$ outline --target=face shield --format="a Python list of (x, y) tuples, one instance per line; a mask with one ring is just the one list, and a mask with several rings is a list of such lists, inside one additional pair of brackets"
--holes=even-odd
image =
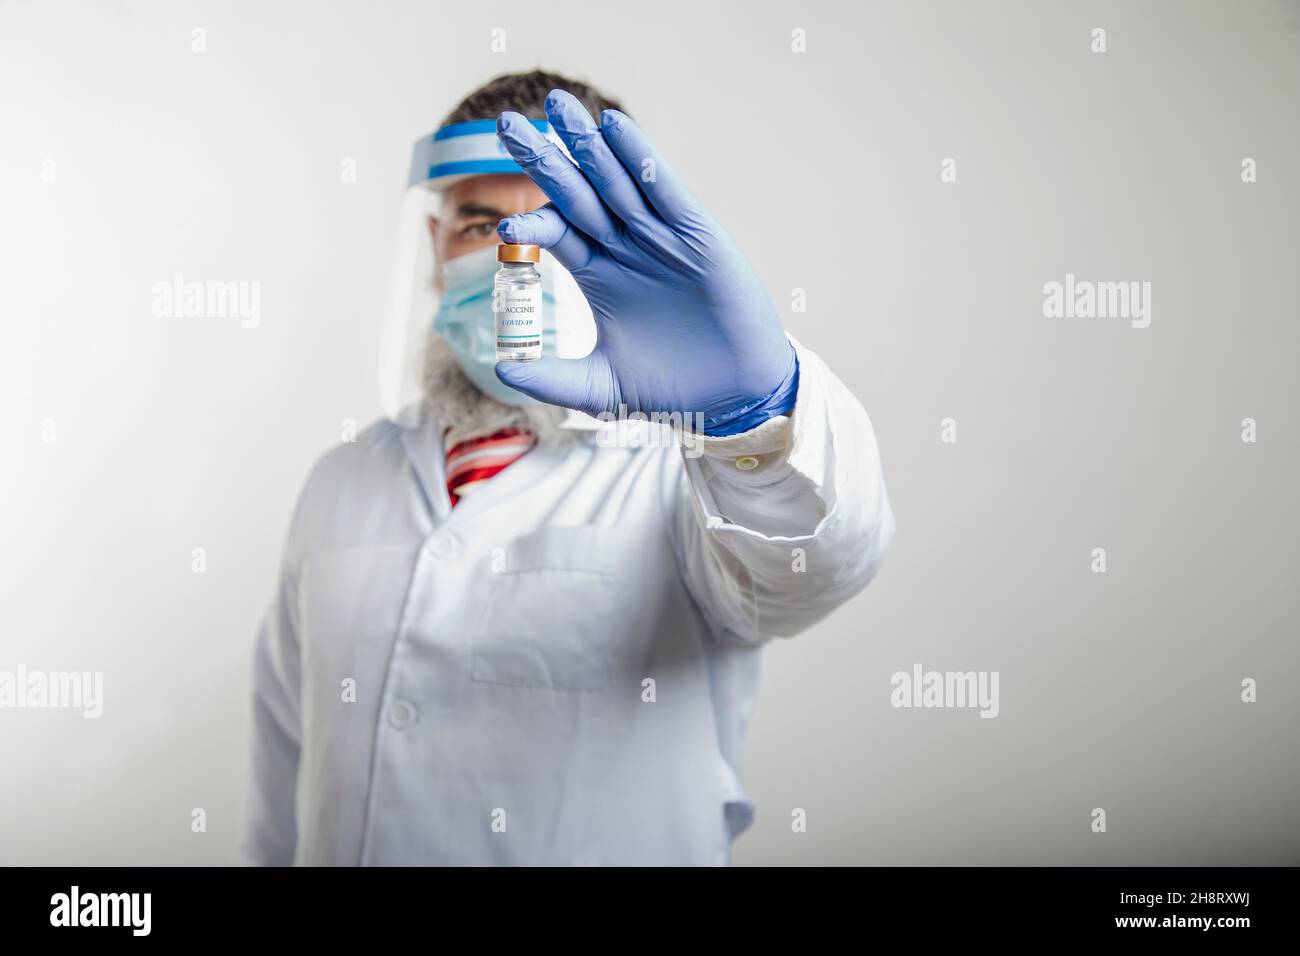
[[(440, 217), (446, 188), (474, 176), (523, 173), (496, 136), (494, 119), (448, 125), (415, 142), (407, 185), (399, 210), (397, 239), (382, 323), (379, 379), (383, 413), (396, 423), (412, 427), (418, 420), (421, 400), (425, 397), (425, 363), (431, 335), (440, 335), (455, 355), (464, 374), (486, 395), (508, 405), (523, 405), (534, 401), (500, 382), (495, 375), (495, 327), (491, 304), (492, 281), (497, 269), (495, 244), (437, 263), (428, 224), (430, 217)], [(564, 358), (582, 358), (594, 348), (596, 333), (591, 310), (573, 278), (545, 249), (538, 269), (542, 276), (543, 354)], [(546, 120), (532, 120), (533, 124), (568, 155), (562, 142)]]

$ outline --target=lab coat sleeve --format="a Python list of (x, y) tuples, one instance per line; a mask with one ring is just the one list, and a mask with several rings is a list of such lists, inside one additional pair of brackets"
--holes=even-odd
[(683, 435), (685, 486), (674, 505), (674, 531), (683, 577), (697, 603), (726, 639), (751, 644), (775, 637), (790, 637), (813, 624), (869, 584), (892, 540), (895, 527), (873, 428), (862, 405), (817, 355), (792, 340), (799, 360), (799, 379), (794, 410), (739, 435), (718, 437)]
[(245, 821), (239, 848), (240, 862), (249, 865), (288, 865), (293, 862), (296, 845), (296, 798), (300, 743), (300, 657), (297, 590), (300, 563), (297, 553), (297, 527), (303, 504), (300, 499), (284, 549), (276, 593), (264, 617), (256, 639), (253, 663), (253, 727), (250, 784), (245, 806)]

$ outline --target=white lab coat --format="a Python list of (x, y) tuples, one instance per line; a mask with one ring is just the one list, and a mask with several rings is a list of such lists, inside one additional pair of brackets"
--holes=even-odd
[(742, 746), (757, 693), (761, 644), (808, 628), (869, 583), (893, 535), (894, 526), (873, 431), (863, 407), (817, 356), (797, 344), (800, 374), (795, 411), (738, 436), (705, 439), (702, 458), (663, 441), (656, 447), (606, 447), (609, 433), (588, 430), (571, 442), (542, 443), (453, 509), (445, 492), (441, 439), (425, 416), (413, 428), (382, 421), (319, 460), (301, 493), (285, 546), (279, 588), (256, 644), (252, 783), (241, 850), (246, 862), (274, 864), (727, 864), (732, 839), (752, 821), (754, 807), (739, 778)]

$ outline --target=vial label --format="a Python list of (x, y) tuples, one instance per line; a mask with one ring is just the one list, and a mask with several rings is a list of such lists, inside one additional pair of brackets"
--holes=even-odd
[(498, 359), (509, 361), (531, 360), (540, 357), (542, 349), (542, 291), (539, 283), (530, 287), (499, 290), (494, 298)]

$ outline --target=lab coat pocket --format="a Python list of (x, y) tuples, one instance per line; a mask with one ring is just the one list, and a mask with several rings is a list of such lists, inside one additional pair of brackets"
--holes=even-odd
[(502, 566), (497, 569), (487, 603), (471, 637), (471, 677), (478, 682), (566, 691), (599, 691), (607, 685), (619, 631), (617, 601), (620, 554), (615, 530), (591, 526), (551, 527), (515, 539), (506, 549)]

